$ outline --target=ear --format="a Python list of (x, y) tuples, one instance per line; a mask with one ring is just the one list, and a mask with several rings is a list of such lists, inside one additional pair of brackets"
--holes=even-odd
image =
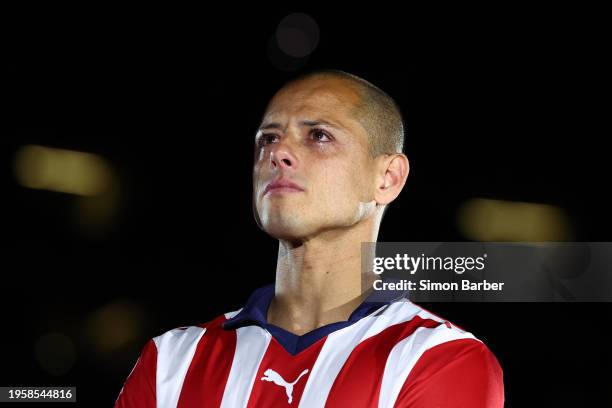
[(376, 180), (375, 201), (380, 205), (386, 205), (392, 202), (398, 197), (404, 186), (409, 173), (410, 168), (408, 159), (406, 155), (401, 153), (381, 155), (377, 160), (376, 167), (377, 175)]

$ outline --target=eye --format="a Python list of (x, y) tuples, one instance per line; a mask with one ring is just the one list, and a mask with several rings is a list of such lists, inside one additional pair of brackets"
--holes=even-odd
[(258, 147), (262, 147), (268, 144), (273, 142), (278, 136), (276, 134), (267, 133), (260, 135), (261, 136), (257, 139), (257, 143)]
[(314, 129), (310, 132), (314, 140), (321, 143), (326, 143), (331, 141), (332, 140), (330, 136), (328, 133), (320, 129)]

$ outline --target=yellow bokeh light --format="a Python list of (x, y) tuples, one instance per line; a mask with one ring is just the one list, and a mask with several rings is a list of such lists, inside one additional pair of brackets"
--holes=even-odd
[(14, 167), (16, 178), (20, 185), (30, 188), (47, 190), (85, 196), (95, 196), (103, 193), (109, 189), (113, 182), (113, 175), (111, 167), (106, 160), (95, 154), (35, 145), (25, 145), (16, 152)]
[(565, 212), (561, 208), (550, 205), (544, 204), (476, 198), (468, 201), (462, 205), (457, 214), (458, 228), (466, 238), (478, 241), (563, 241), (572, 239), (571, 223)]

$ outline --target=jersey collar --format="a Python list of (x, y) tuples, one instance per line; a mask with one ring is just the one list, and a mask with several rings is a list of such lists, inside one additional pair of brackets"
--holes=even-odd
[(227, 330), (236, 329), (243, 326), (256, 325), (268, 330), (285, 349), (292, 354), (296, 354), (321, 338), (337, 330), (351, 325), (379, 309), (403, 297), (406, 293), (399, 291), (372, 291), (368, 297), (352, 312), (347, 321), (336, 322), (318, 328), (301, 336), (296, 335), (281, 328), (267, 322), (267, 311), (275, 293), (275, 285), (272, 283), (257, 289), (251, 294), (245, 306), (236, 315), (222, 323), (222, 327)]

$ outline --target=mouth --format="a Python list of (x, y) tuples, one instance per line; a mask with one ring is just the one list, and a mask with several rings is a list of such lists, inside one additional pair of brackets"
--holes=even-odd
[(304, 190), (300, 186), (286, 179), (281, 178), (274, 181), (270, 183), (266, 186), (264, 190), (263, 195), (271, 194), (288, 193), (303, 192)]

